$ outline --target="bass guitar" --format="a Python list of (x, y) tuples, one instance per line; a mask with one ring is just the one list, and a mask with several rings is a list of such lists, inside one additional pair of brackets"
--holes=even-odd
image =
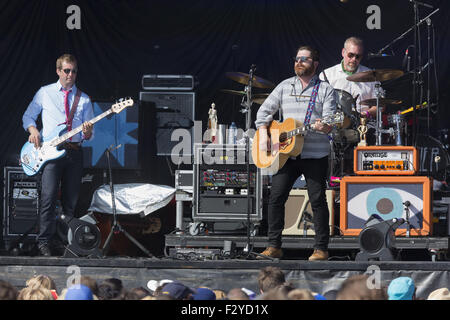
[[(22, 148), (20, 154), (20, 163), (25, 174), (32, 176), (36, 175), (48, 161), (54, 160), (63, 157), (67, 150), (61, 148), (62, 144), (73, 136), (82, 131), (82, 125), (70, 131), (63, 133), (66, 129), (66, 125), (62, 125), (55, 128), (48, 136), (41, 139), (41, 145), (38, 149), (31, 142), (26, 142)], [(88, 121), (93, 124), (104, 118), (112, 113), (119, 113), (127, 107), (132, 106), (135, 102), (130, 98), (123, 99), (112, 105), (110, 109)]]
[[(304, 138), (303, 136), (309, 131), (314, 129), (314, 124), (304, 125), (299, 121), (292, 118), (288, 118), (284, 122), (272, 121), (268, 129), (268, 135), (270, 138), (270, 148), (264, 151), (260, 150), (259, 141), (260, 129), (257, 130), (254, 136), (252, 144), (252, 160), (256, 167), (263, 169), (267, 169), (273, 174), (283, 167), (289, 157), (296, 157), (301, 154), (303, 148)], [(342, 125), (344, 119), (344, 115), (341, 111), (334, 114), (323, 118), (321, 122), (330, 125)]]

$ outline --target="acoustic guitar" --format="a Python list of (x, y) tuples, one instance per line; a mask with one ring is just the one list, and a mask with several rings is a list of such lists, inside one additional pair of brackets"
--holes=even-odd
[[(270, 138), (270, 150), (261, 151), (259, 147), (259, 139), (260, 129), (257, 130), (254, 136), (252, 144), (252, 159), (256, 167), (263, 169), (267, 169), (273, 174), (283, 167), (289, 157), (296, 157), (301, 154), (303, 148), (304, 138), (303, 136), (309, 131), (314, 129), (314, 124), (305, 125), (301, 122), (292, 118), (287, 118), (284, 122), (272, 121), (268, 129), (268, 135)], [(342, 124), (344, 120), (344, 115), (341, 111), (334, 114), (323, 118), (321, 122), (329, 125)]]

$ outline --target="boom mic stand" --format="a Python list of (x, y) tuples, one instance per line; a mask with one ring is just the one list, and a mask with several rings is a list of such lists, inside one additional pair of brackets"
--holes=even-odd
[[(440, 10), (438, 8), (436, 9), (424, 18), (419, 21), (418, 5), (423, 6), (432, 9), (434, 8), (431, 5), (414, 0), (408, 0), (413, 4), (414, 8), (414, 25), (391, 42), (379, 50), (376, 54), (380, 54), (382, 53), (393, 45), (398, 41), (402, 39), (409, 33), (413, 30), (414, 36), (414, 44), (413, 69), (412, 94), (413, 116), (412, 139), (412, 145), (415, 145), (416, 141), (417, 129), (416, 120), (417, 122), (417, 115), (416, 111), (418, 103), (416, 103), (417, 98), (418, 86), (423, 86), (423, 81), (421, 80), (422, 66), (418, 66), (418, 62), (421, 63), (420, 41), (418, 41), (419, 33), (419, 26), (425, 22), (429, 25), (431, 22), (430, 17)], [(429, 69), (431, 64), (435, 64), (430, 58), (427, 64)], [(430, 101), (426, 101), (430, 104)]]
[(110, 241), (112, 240), (112, 236), (115, 234), (123, 233), (124, 235), (149, 257), (155, 257), (151, 253), (122, 227), (117, 219), (117, 215), (115, 202), (114, 187), (112, 177), (112, 173), (110, 159), (110, 154), (112, 150), (118, 149), (121, 145), (114, 147), (112, 144), (106, 151), (107, 159), (109, 174), (109, 181), (111, 196), (112, 203), (113, 221), (110, 232), (104, 244), (102, 251), (104, 258), (109, 250)]

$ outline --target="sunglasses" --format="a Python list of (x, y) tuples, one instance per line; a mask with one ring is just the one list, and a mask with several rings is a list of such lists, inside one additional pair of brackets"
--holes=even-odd
[(67, 69), (69, 68), (61, 70), (67, 75), (71, 74), (69, 73), (72, 72), (72, 74), (76, 74), (77, 72), (77, 70), (75, 69)]
[(295, 62), (301, 62), (299, 61), (304, 62), (310, 61), (314, 60), (310, 57), (302, 56), (298, 57), (295, 57), (293, 58)]
[(363, 56), (361, 55), (352, 53), (348, 53), (347, 56), (350, 60), (351, 59), (354, 57), (358, 60)]

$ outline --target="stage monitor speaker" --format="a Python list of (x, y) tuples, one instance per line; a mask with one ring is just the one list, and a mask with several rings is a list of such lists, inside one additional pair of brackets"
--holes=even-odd
[[(378, 215), (384, 220), (397, 219), (401, 218), (406, 219), (406, 207), (409, 210), (410, 236), (428, 236), (432, 234), (432, 221), (431, 216), (432, 194), (432, 179), (427, 177), (415, 176), (403, 177), (383, 176), (348, 176), (341, 179), (340, 200), (340, 229), (344, 236), (355, 236), (359, 235), (369, 217), (374, 214)], [(407, 232), (407, 224), (405, 223), (396, 229), (395, 236), (405, 236)], [(408, 202), (409, 205), (404, 205)]]
[[(172, 141), (171, 139), (173, 132), (177, 129), (184, 129), (188, 131), (190, 135), (190, 146), (189, 155), (184, 152), (181, 156), (192, 156), (192, 147), (194, 138), (195, 96), (195, 92), (140, 92), (141, 108), (149, 108), (155, 119), (154, 123), (156, 130), (154, 131), (156, 138), (156, 154), (162, 156), (171, 156), (174, 147), (181, 142), (180, 140)], [(178, 135), (173, 138), (180, 139)], [(148, 123), (146, 125), (152, 125)]]
[[(283, 232), (282, 230), (282, 235), (301, 235), (306, 236), (315, 235), (313, 220), (313, 214), (307, 191), (306, 189), (291, 189), (288, 199), (285, 206), (285, 224)], [(334, 235), (334, 197), (335, 193), (334, 190), (326, 190), (326, 194), (327, 202), (330, 214), (330, 235)]]
[(39, 218), (40, 208), (39, 203), (40, 175), (30, 177), (25, 174), (21, 167), (4, 167), (4, 187), (3, 210), (3, 239), (6, 247), (8, 247), (10, 242), (20, 239), (21, 243), (28, 240), (34, 241), (39, 229)]

